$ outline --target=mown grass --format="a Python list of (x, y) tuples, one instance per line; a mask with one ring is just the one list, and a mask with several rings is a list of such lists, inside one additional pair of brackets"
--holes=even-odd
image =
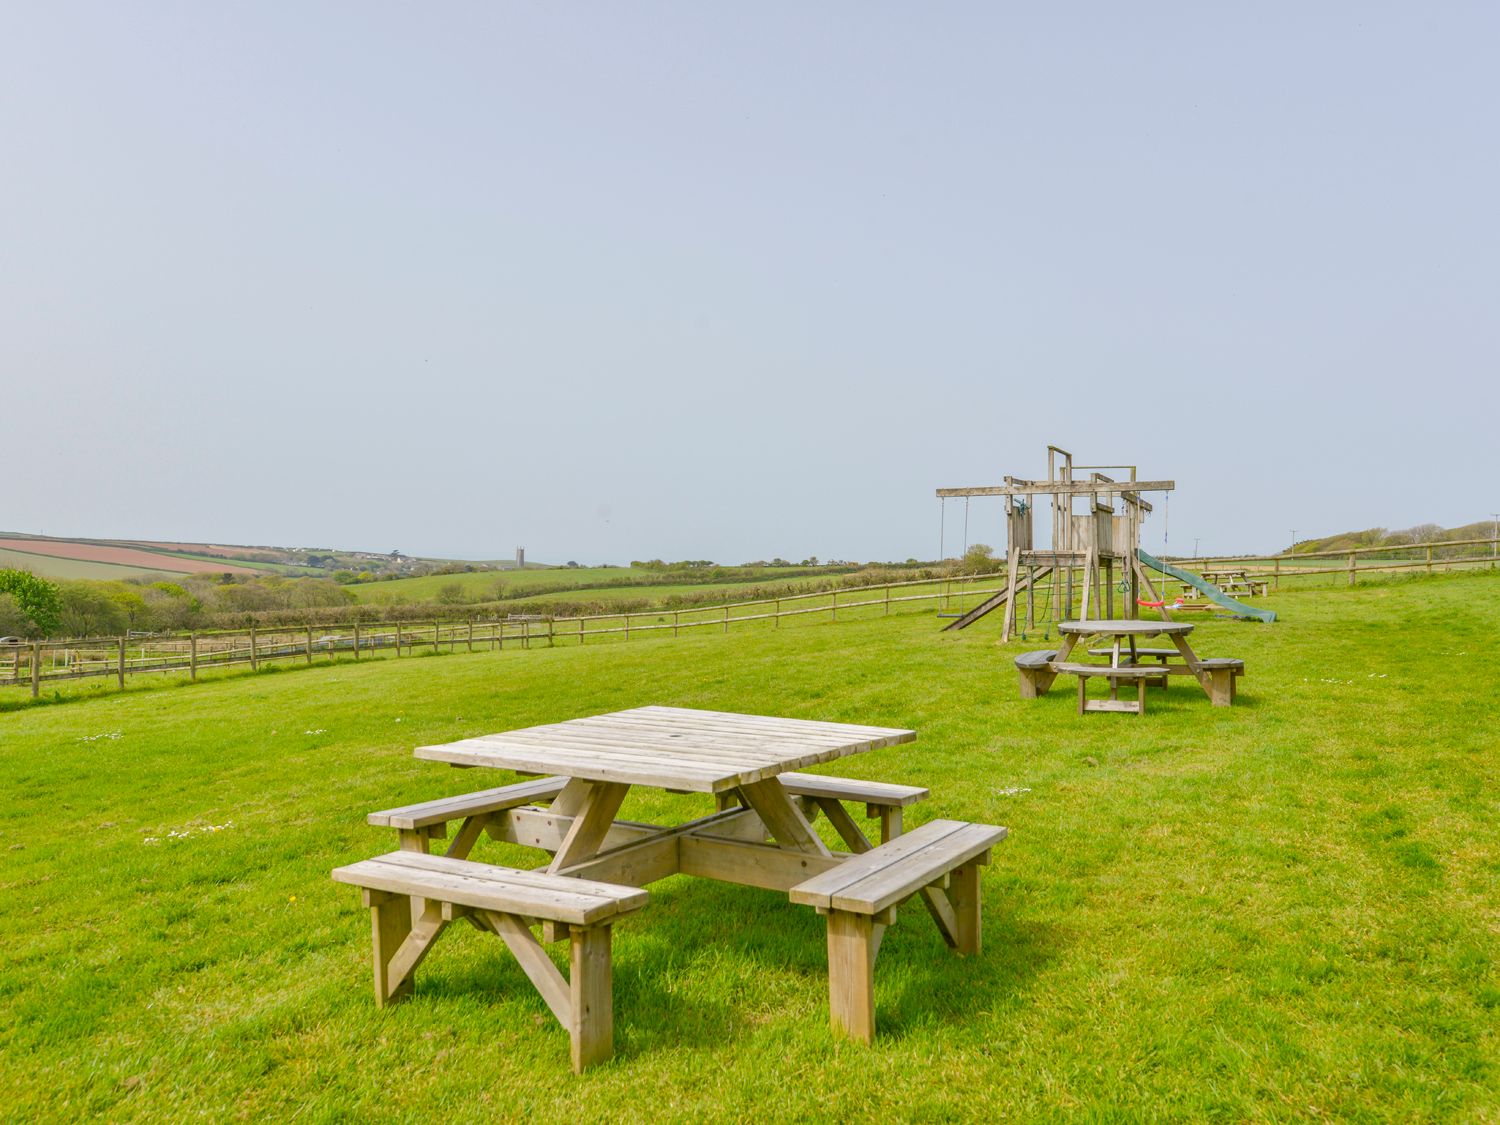
[[(0, 965), (0, 1104), (11, 1119), (236, 1117), (595, 1120), (1066, 1119), (1499, 1120), (1500, 852), (1492, 684), (1500, 581), (1479, 576), (1270, 598), (1283, 620), (1271, 628), (1206, 618), (1193, 637), (1200, 654), (1243, 656), (1250, 669), (1237, 707), (1216, 711), (1196, 689), (1177, 684), (1141, 718), (1074, 714), (1070, 691), (1022, 704), (993, 628), (942, 635), (930, 613), (729, 635), (319, 667), (69, 702), (0, 716), (1, 847), (8, 954)], [(1006, 824), (1012, 833), (985, 874), (985, 953), (968, 961), (948, 956), (924, 911), (908, 909), (884, 941), (876, 977), (881, 1037), (872, 1049), (833, 1041), (827, 1032), (824, 940), (818, 917), (772, 893), (672, 878), (616, 933), (616, 1060), (577, 1079), (567, 1071), (567, 1041), (500, 944), (460, 927), (424, 963), (413, 1003), (380, 1013), (368, 997), (368, 923), (352, 891), (328, 881), (329, 868), (392, 846), (362, 819), (372, 809), (499, 782), (412, 759), (412, 746), (651, 702), (915, 727), (919, 741), (838, 762), (837, 772), (931, 786), (913, 821), (944, 816)], [(705, 812), (706, 799), (633, 792), (624, 816), (671, 819)], [(480, 856), (515, 863), (536, 855), (486, 842)]]

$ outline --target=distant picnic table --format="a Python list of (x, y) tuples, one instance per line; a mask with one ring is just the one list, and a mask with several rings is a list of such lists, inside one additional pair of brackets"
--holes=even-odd
[[(370, 823), (397, 830), (401, 850), (335, 870), (334, 879), (360, 887), (372, 912), (376, 1000), (383, 1005), (411, 992), (411, 973), (446, 925), (460, 916), (503, 939), (569, 1034), (575, 1071), (612, 1054), (611, 923), (647, 904), (646, 884), (677, 873), (776, 891), (827, 916), (830, 1021), (836, 1033), (869, 1042), (875, 1030), (873, 968), (885, 929), (896, 921), (898, 903), (919, 895), (948, 945), (961, 954), (980, 951), (980, 869), (1006, 828), (938, 819), (904, 833), (902, 810), (928, 796), (926, 788), (799, 773), (800, 768), (914, 740), (911, 730), (653, 706), (418, 748), (415, 756), (429, 761), (549, 775), (493, 789), (370, 814)], [(714, 795), (718, 811), (673, 826), (615, 819), (631, 786)], [(485, 831), (494, 838), (550, 852), (550, 862), (530, 871), (472, 862), (467, 855)], [(540, 943), (566, 939), (571, 942), (571, 978), (565, 980)], [(823, 813), (849, 851), (831, 851), (811, 823)], [(880, 823), (877, 845), (855, 819), (859, 812)], [(446, 841), (448, 823), (460, 825), (441, 855), (428, 854), (431, 843)]]
[[(1023, 653), (1014, 661), (1020, 675), (1022, 698), (1032, 699), (1046, 693), (1056, 676), (1062, 674), (1078, 676), (1078, 713), (1101, 711), (1144, 714), (1148, 683), (1165, 688), (1169, 675), (1193, 676), (1216, 706), (1230, 706), (1234, 700), (1237, 678), (1244, 673), (1244, 661), (1231, 658), (1200, 659), (1187, 640), (1195, 626), (1184, 622), (1153, 620), (1085, 620), (1059, 623), (1058, 630), (1063, 639), (1060, 649)], [(1094, 636), (1107, 639), (1109, 647), (1089, 649), (1087, 655), (1107, 657), (1107, 662), (1098, 663), (1072, 659), (1076, 646)], [(1088, 699), (1085, 685), (1090, 677), (1107, 679), (1110, 691), (1107, 699)], [(1157, 637), (1166, 637), (1174, 647), (1143, 647), (1137, 642)], [(1119, 688), (1122, 683), (1134, 684), (1137, 695), (1135, 700), (1119, 699)]]

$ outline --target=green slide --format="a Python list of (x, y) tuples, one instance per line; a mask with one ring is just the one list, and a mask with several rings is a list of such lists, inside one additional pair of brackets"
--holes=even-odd
[(1192, 585), (1214, 603), (1228, 610), (1237, 617), (1270, 623), (1277, 619), (1273, 611), (1256, 609), (1228, 596), (1217, 586), (1198, 576), (1157, 559), (1138, 547), (1137, 554), (1141, 563), (1179, 581)]

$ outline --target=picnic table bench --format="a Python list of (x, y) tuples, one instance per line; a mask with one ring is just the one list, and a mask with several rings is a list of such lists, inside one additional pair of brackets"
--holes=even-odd
[[(1242, 596), (1265, 596), (1269, 589), (1269, 580), (1261, 578), (1253, 578), (1247, 569), (1229, 569), (1225, 570), (1207, 570), (1200, 572), (1204, 580), (1217, 586), (1227, 594), (1236, 594)], [(1183, 595), (1198, 593), (1197, 588), (1188, 583), (1181, 583)]]
[[(446, 923), (459, 916), (502, 937), (570, 1035), (575, 1071), (608, 1057), (612, 1050), (609, 925), (647, 902), (646, 884), (679, 873), (777, 891), (828, 913), (830, 1020), (834, 1032), (868, 1042), (874, 1037), (873, 968), (885, 927), (894, 922), (898, 901), (919, 894), (948, 945), (960, 954), (980, 951), (978, 870), (1006, 829), (944, 819), (903, 833), (903, 811), (930, 794), (922, 787), (800, 773), (803, 767), (915, 739), (914, 731), (660, 707), (645, 707), (417, 749), (417, 757), (464, 767), (485, 766), (546, 775), (491, 789), (371, 813), (370, 824), (397, 830), (399, 851), (336, 870), (335, 879), (362, 887), (372, 910), (376, 998), (382, 1005), (409, 995), (413, 971)], [(715, 796), (715, 812), (676, 826), (615, 819), (627, 791), (632, 784)], [(551, 861), (532, 871), (474, 863), (468, 854), (484, 835), (548, 852)], [(572, 940), (572, 976), (565, 986), (539, 943)], [(821, 812), (850, 851), (832, 851), (812, 826)], [(846, 806), (852, 804), (880, 823), (879, 843), (872, 842)], [(443, 856), (427, 854), (433, 843), (445, 841)], [(568, 894), (581, 887), (591, 906)]]

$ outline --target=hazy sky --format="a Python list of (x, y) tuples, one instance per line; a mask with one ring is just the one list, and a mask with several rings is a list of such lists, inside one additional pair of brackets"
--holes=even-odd
[[(933, 557), (940, 527), (935, 488), (1044, 474), (1047, 442), (1178, 482), (1168, 517), (1173, 552), (1279, 548), (1291, 537), (1375, 525), (1470, 522), (1499, 509), (1500, 311), (1500, 5), (1458, 4), (381, 4), (5, 3), (0, 61), (0, 422), (7, 473), (0, 528), (53, 534), (340, 546), (471, 557), (503, 557), (523, 543), (532, 559)], [(974, 502), (969, 538), (1001, 544), (998, 501)], [(1160, 505), (1145, 545), (1161, 547)], [(963, 515), (949, 506), (949, 550)]]

